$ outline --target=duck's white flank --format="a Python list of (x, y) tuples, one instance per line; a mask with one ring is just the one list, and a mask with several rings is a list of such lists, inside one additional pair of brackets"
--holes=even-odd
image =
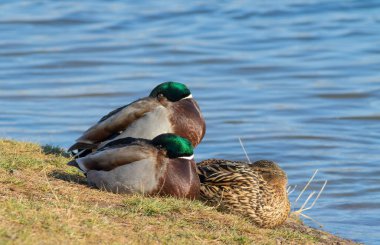
[[(163, 106), (158, 106), (155, 110), (145, 114), (144, 116), (137, 120), (133, 123), (124, 131), (118, 136), (112, 140), (128, 137), (151, 139), (161, 134), (168, 133), (172, 133), (172, 128), (168, 118), (169, 118), (167, 109)], [(111, 141), (106, 141), (100, 144), (100, 148), (106, 144)]]
[(157, 184), (156, 168), (154, 164), (155, 159), (150, 158), (123, 165), (109, 171), (102, 171), (90, 170), (87, 176), (88, 182), (95, 185), (99, 188), (104, 188), (110, 191), (122, 193), (148, 193), (152, 191), (156, 188)]

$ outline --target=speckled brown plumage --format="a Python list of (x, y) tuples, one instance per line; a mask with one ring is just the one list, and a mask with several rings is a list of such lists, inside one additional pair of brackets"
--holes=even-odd
[(209, 159), (198, 163), (197, 170), (201, 183), (200, 194), (202, 199), (211, 205), (216, 206), (221, 210), (241, 215), (250, 219), (255, 224), (260, 227), (271, 228), (282, 224), (288, 217), (290, 210), (290, 205), (286, 191), (287, 179), (286, 173), (275, 163), (271, 161), (263, 160), (258, 161), (252, 164), (248, 164), (244, 162), (213, 159)]

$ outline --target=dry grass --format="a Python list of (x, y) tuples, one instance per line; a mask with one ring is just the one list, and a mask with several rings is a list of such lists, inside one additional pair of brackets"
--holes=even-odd
[[(301, 206), (296, 210), (291, 213), (298, 217), (301, 216), (312, 221), (316, 224), (318, 224), (321, 229), (324, 226), (318, 222), (314, 219), (304, 213), (304, 212), (313, 208), (321, 195), (326, 186), (328, 181), (326, 180), (325, 179), (324, 183), (321, 188), (316, 197), (310, 206), (306, 207), (306, 206), (312, 198), (316, 192), (312, 191)], [(314, 179), (318, 171), (318, 169), (317, 169), (306, 184), (297, 197), (291, 204), (291, 205), (294, 210), (297, 205), (298, 200), (299, 200), (310, 185)], [(293, 189), (290, 185), (287, 190), (289, 196), (296, 189), (296, 185)]]
[(321, 236), (318, 232), (299, 223), (296, 219), (292, 218), (282, 227), (275, 229), (259, 229), (241, 217), (217, 212), (214, 208), (208, 207), (197, 201), (192, 201), (169, 198), (150, 198), (139, 196), (130, 196), (113, 194), (90, 188), (86, 184), (84, 177), (76, 170), (65, 165), (68, 160), (63, 151), (58, 148), (0, 139), (0, 244), (162, 244), (306, 244), (324, 242), (323, 236), (329, 236), (329, 239), (338, 239), (326, 233)]

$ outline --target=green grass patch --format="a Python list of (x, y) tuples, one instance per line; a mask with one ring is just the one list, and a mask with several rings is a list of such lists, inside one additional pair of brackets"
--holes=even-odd
[(0, 244), (193, 244), (299, 244), (346, 242), (328, 234), (327, 239), (319, 239), (322, 235), (315, 230), (305, 227), (292, 218), (282, 227), (272, 230), (258, 228), (242, 217), (218, 212), (215, 208), (206, 206), (199, 201), (193, 201), (166, 197), (146, 197), (139, 195), (120, 195), (106, 192), (87, 186), (85, 177), (74, 168), (65, 165), (70, 159), (62, 148), (47, 146), (42, 147), (36, 144), (0, 139)]

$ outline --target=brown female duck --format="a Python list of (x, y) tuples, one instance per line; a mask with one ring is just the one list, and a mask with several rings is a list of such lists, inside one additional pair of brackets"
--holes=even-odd
[(266, 160), (257, 161), (252, 164), (248, 164), (244, 162), (210, 159), (198, 163), (197, 170), (201, 181), (200, 194), (201, 198), (213, 206), (217, 206), (222, 210), (241, 215), (245, 217), (249, 217), (252, 222), (258, 226), (267, 228), (271, 228), (282, 224), (288, 217), (290, 210), (290, 205), (286, 189), (287, 181), (286, 173), (274, 162)]

